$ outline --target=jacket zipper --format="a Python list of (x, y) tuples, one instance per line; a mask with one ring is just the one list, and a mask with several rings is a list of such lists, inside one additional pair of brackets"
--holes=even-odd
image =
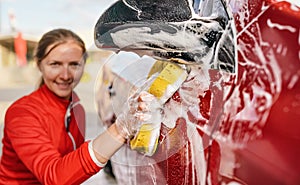
[(69, 125), (71, 121), (71, 109), (80, 103), (78, 102), (77, 102), (74, 104), (71, 102), (68, 107), (65, 115), (65, 126), (67, 133), (71, 140), (73, 146), (73, 150), (76, 150), (77, 146), (76, 148), (76, 143), (74, 138), (72, 134), (69, 130)]

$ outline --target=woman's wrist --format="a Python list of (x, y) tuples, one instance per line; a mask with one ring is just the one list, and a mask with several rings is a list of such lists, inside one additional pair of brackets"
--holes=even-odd
[(126, 137), (124, 133), (120, 132), (120, 131), (117, 127), (116, 123), (113, 124), (109, 127), (107, 131), (120, 142), (123, 143), (127, 140), (125, 139)]
[(101, 157), (103, 156), (98, 155), (97, 151), (96, 153), (93, 147), (93, 140), (89, 142), (88, 145), (88, 150), (91, 157), (95, 164), (98, 164), (96, 165), (102, 168), (106, 165), (107, 161), (107, 159), (103, 158)]
[(93, 144), (93, 149), (95, 156), (99, 162), (103, 164), (107, 162), (114, 153), (124, 144), (125, 140), (124, 136), (118, 132), (118, 130), (115, 124), (112, 124), (110, 127), (93, 140), (92, 146)]

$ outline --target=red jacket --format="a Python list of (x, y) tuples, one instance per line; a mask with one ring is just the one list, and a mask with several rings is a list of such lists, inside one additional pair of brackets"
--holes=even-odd
[[(88, 143), (84, 142), (85, 128), (85, 113), (83, 107), (79, 104), (75, 105), (71, 110), (71, 119), (69, 129), (76, 143), (76, 150), (73, 149), (73, 143), (66, 130), (64, 123), (66, 111), (70, 101), (65, 100), (58, 97), (54, 94), (44, 85), (33, 93), (18, 100), (8, 108), (5, 118), (5, 122), (3, 142), (3, 152), (0, 167), (0, 184), (10, 185), (15, 184), (71, 184), (79, 184), (99, 171), (100, 167), (95, 164), (90, 156), (88, 149)], [(74, 92), (72, 98), (74, 103), (80, 101)]]

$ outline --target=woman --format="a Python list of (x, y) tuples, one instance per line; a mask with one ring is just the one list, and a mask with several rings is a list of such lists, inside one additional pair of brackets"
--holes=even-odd
[(0, 167), (0, 184), (80, 184), (103, 168), (108, 159), (121, 147), (127, 138), (132, 137), (139, 127), (139, 123), (146, 115), (151, 115), (154, 108), (149, 107), (150, 103), (156, 102), (156, 99), (151, 95), (145, 92), (135, 95), (130, 98), (130, 106), (119, 116), (114, 124), (92, 141), (84, 141), (85, 125), (85, 113), (83, 108), (79, 103), (79, 98), (73, 90), (79, 82), (84, 70), (85, 62), (87, 58), (85, 46), (81, 38), (70, 30), (62, 29), (54, 29), (44, 34), (38, 44), (35, 57), (37, 62), (38, 67), (42, 75), (42, 81), (40, 87), (35, 91), (27, 96), (21, 98), (12, 104), (6, 112), (3, 143), (3, 152)]

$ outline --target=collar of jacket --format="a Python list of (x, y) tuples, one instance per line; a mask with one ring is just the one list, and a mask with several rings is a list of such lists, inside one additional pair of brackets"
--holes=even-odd
[(48, 96), (52, 99), (57, 100), (54, 102), (56, 102), (63, 105), (66, 109), (68, 107), (71, 102), (72, 102), (73, 105), (76, 105), (80, 100), (77, 94), (75, 93), (77, 92), (72, 91), (72, 93), (71, 100), (67, 100), (59, 97), (52, 92), (47, 86), (47, 85), (43, 84), (40, 88), (43, 93), (47, 96)]

